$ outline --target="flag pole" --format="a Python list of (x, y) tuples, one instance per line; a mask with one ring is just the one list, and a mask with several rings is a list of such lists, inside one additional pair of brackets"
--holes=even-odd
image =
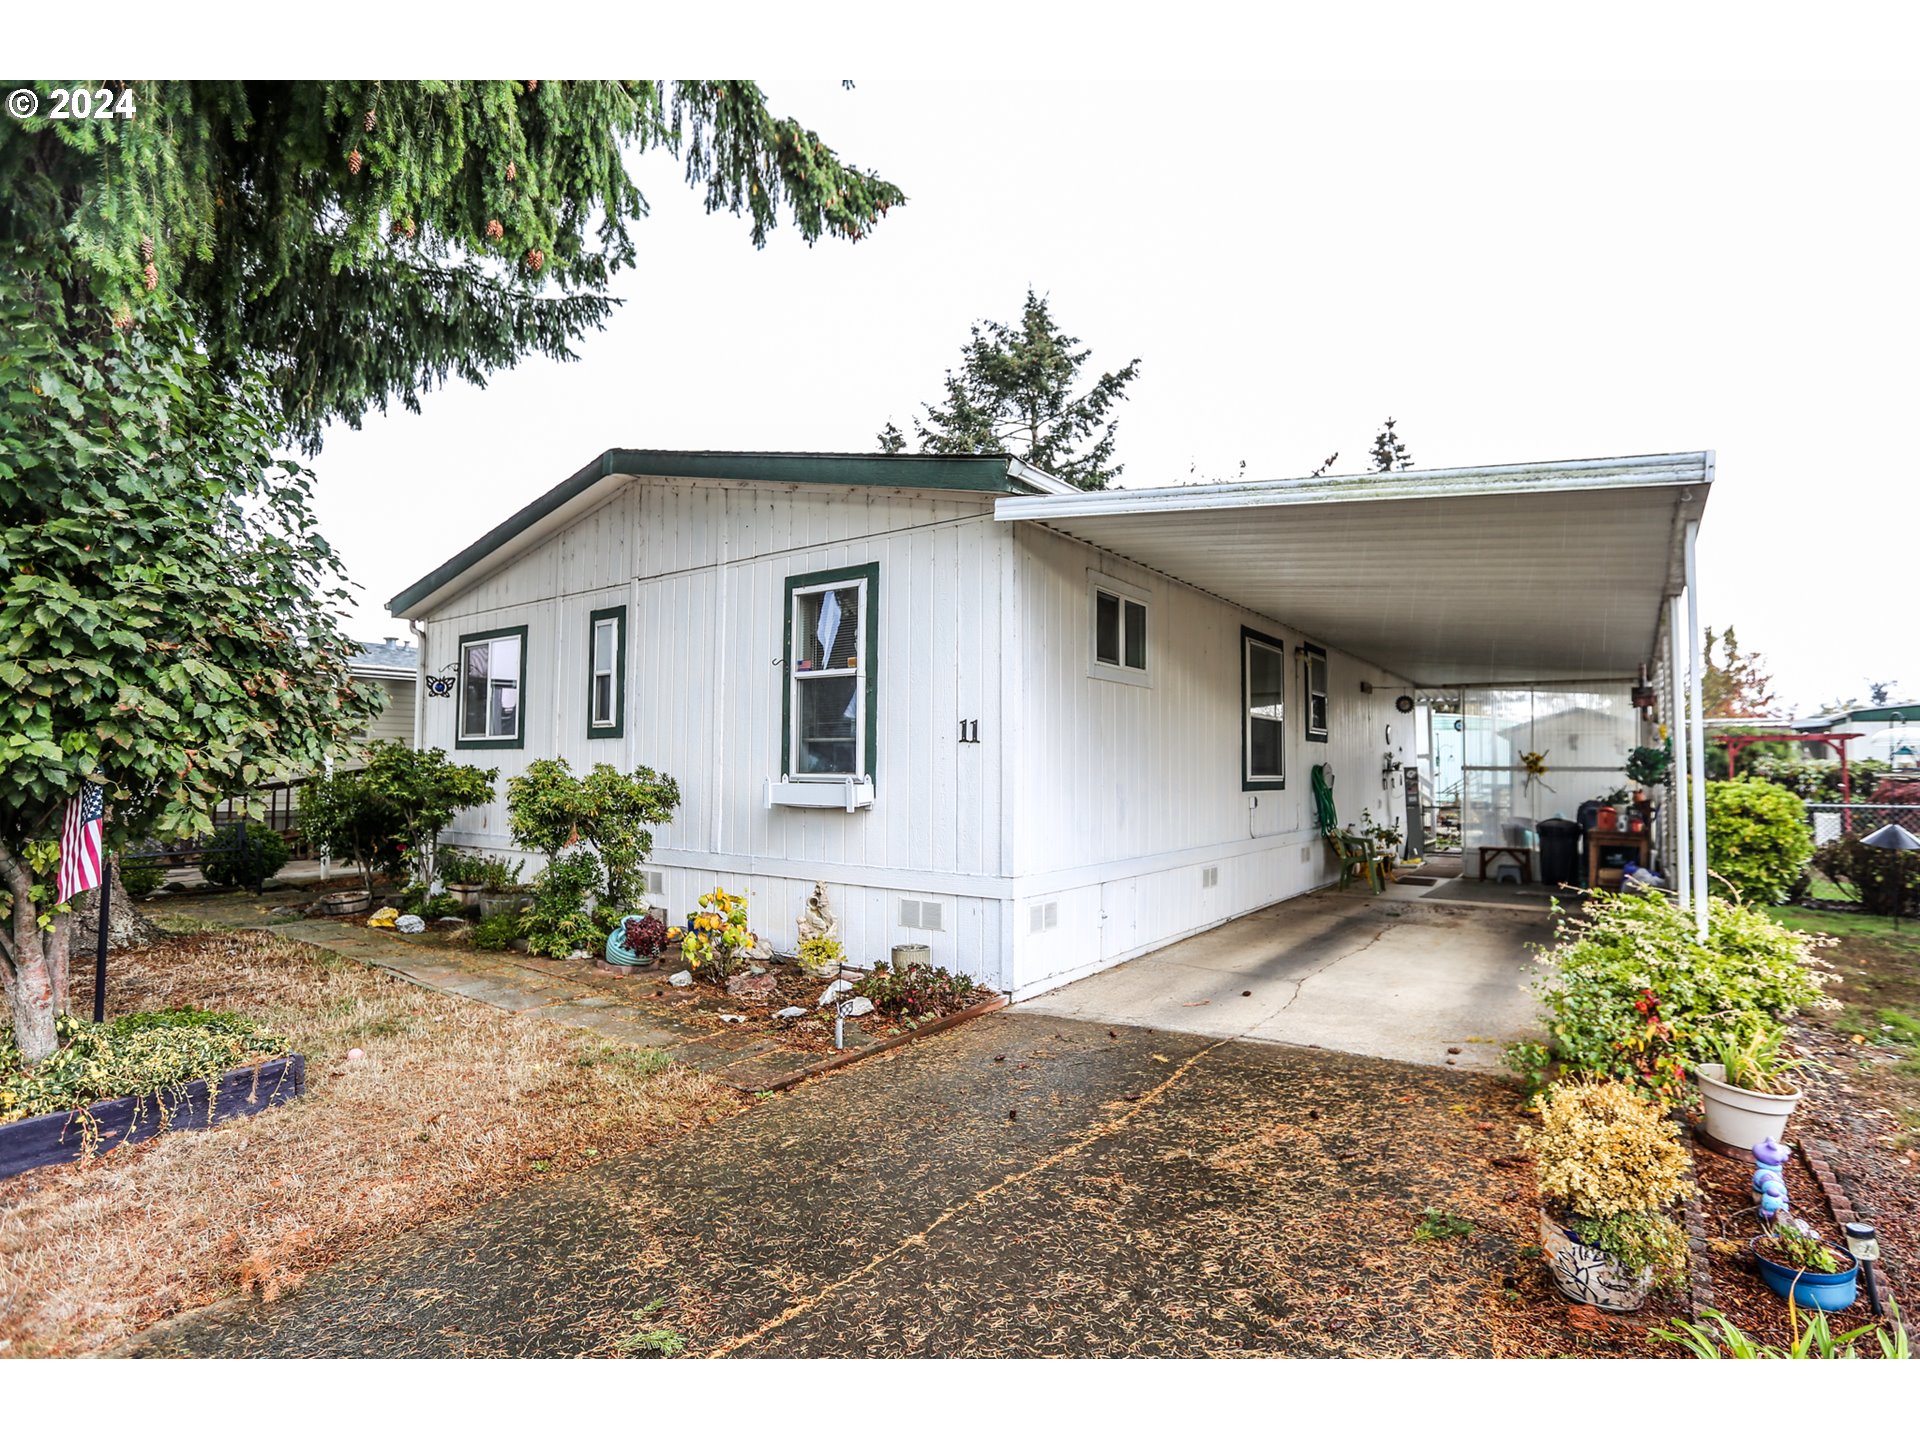
[(108, 935), (111, 894), (113, 858), (109, 852), (103, 859), (96, 954), (93, 1019), (96, 1024), (104, 1023), (107, 968)]

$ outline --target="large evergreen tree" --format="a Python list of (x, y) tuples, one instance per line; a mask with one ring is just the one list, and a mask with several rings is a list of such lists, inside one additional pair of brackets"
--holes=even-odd
[(266, 371), (288, 435), (313, 449), (328, 418), (354, 422), (394, 398), (415, 409), (421, 392), (453, 375), (475, 383), (530, 352), (559, 357), (610, 314), (609, 279), (636, 259), (631, 227), (650, 207), (626, 168), (632, 154), (662, 148), (677, 156), (708, 210), (749, 215), (756, 246), (786, 211), (809, 243), (825, 234), (858, 240), (903, 196), (893, 184), (847, 164), (799, 121), (777, 118), (749, 81), (239, 82), (131, 81), (131, 117), (52, 120), (44, 81), (39, 116), (0, 127), (0, 241), (71, 252), (69, 320), (86, 320), (85, 294), (131, 321), (148, 295), (171, 296), (221, 372)]
[[(1112, 462), (1118, 418), (1110, 415), (1139, 371), (1138, 357), (1117, 371), (1105, 372), (1082, 389), (1081, 372), (1091, 353), (1077, 338), (1063, 333), (1050, 315), (1047, 299), (1028, 290), (1020, 319), (1014, 325), (986, 320), (973, 325), (958, 372), (947, 372), (944, 402), (929, 403), (914, 425), (923, 453), (958, 454), (1004, 451), (1085, 490), (1105, 489), (1125, 468)], [(889, 420), (878, 440), (889, 452), (905, 446), (900, 433)]]

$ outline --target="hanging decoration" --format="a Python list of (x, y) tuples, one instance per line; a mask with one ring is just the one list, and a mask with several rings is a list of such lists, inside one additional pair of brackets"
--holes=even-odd
[(450, 697), (453, 693), (457, 682), (457, 665), (450, 662), (440, 674), (430, 674), (422, 677), (427, 697), (441, 699)]
[(1548, 771), (1546, 756), (1550, 751), (1541, 752), (1523, 752), (1519, 760), (1527, 775), (1523, 784), (1527, 788), (1537, 783), (1549, 793), (1555, 793), (1553, 787), (1546, 784), (1544, 778)]

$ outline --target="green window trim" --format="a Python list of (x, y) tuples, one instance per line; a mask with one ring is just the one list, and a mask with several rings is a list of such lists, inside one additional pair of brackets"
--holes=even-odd
[[(1303, 667), (1303, 737), (1307, 742), (1326, 743), (1329, 738), (1330, 704), (1328, 697), (1330, 688), (1327, 651), (1318, 645), (1306, 644), (1302, 647), (1305, 659)], [(1314, 702), (1317, 697), (1320, 701), (1321, 723), (1317, 728), (1314, 723)], [(1319, 688), (1315, 688), (1313, 681), (1314, 668), (1317, 661), (1321, 678)]]
[(783, 652), (780, 670), (782, 687), (782, 730), (778, 772), (784, 779), (832, 781), (841, 777), (793, 775), (791, 771), (793, 753), (794, 645), (795, 601), (796, 591), (865, 580), (865, 655), (861, 671), (865, 689), (863, 713), (865, 778), (877, 782), (877, 683), (880, 612), (877, 562), (786, 577), (783, 595)]
[[(591, 739), (621, 739), (624, 733), (627, 627), (627, 607), (622, 605), (592, 611), (589, 618), (587, 666), (587, 736)], [(615, 648), (613, 662), (613, 707), (611, 723), (596, 725), (594, 715), (595, 685), (594, 650), (595, 640), (600, 623), (609, 620), (615, 621)]]
[[(1284, 742), (1284, 695), (1287, 649), (1284, 641), (1244, 626), (1240, 630), (1240, 678), (1239, 701), (1241, 747), (1241, 788), (1243, 792), (1284, 790), (1286, 786)], [(1250, 644), (1259, 644), (1277, 653), (1282, 679), (1282, 716), (1279, 723), (1280, 755), (1280, 770), (1277, 776), (1254, 777), (1252, 773), (1252, 717), (1249, 691), (1250, 677)]]
[[(456, 693), (455, 749), (525, 749), (526, 718), (528, 713), (527, 693), (528, 627), (524, 625), (460, 634), (457, 644), (459, 682)], [(469, 738), (464, 735), (466, 649), (471, 644), (515, 636), (519, 641), (519, 670), (516, 694), (516, 734), (511, 737), (484, 738), (478, 737)]]

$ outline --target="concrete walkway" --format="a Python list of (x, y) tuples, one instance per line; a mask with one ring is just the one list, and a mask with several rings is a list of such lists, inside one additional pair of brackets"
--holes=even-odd
[[(1522, 1095), (1496, 1078), (1315, 1051), (1074, 1022), (1005, 1010), (762, 1103), (726, 1122), (519, 1191), (483, 1208), (398, 1235), (317, 1274), (272, 1304), (239, 1299), (179, 1318), (138, 1338), (131, 1350), (144, 1355), (403, 1356), (611, 1356), (640, 1331), (671, 1329), (694, 1355), (1476, 1355), (1561, 1352), (1582, 1345), (1525, 1249), (1537, 1232), (1533, 1193), (1509, 1153)], [(1461, 1217), (1472, 1229), (1423, 1240), (1417, 1226), (1430, 1207)]]
[(1035, 1013), (1193, 1033), (1311, 1046), (1404, 1061), (1496, 1072), (1507, 1043), (1541, 1036), (1530, 982), (1537, 971), (1528, 944), (1552, 939), (1548, 914), (1510, 907), (1451, 907), (1440, 903), (1322, 892), (1290, 900), (1033, 999), (1017, 1008)]

